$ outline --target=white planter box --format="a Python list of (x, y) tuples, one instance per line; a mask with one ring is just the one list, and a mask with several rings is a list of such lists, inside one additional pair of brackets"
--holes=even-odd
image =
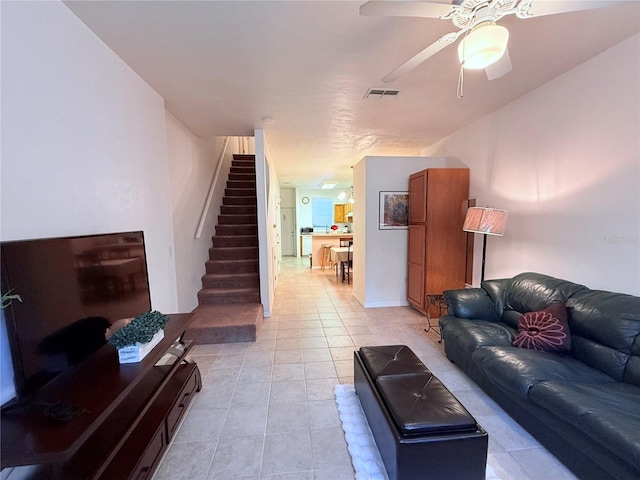
[(141, 344), (141, 343), (126, 346), (118, 350), (119, 363), (123, 364), (128, 363), (136, 363), (141, 361), (164, 337), (164, 330), (159, 330), (152, 338), (149, 342)]

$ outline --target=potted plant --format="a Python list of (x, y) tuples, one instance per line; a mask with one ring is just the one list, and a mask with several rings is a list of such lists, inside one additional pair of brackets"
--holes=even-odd
[(164, 329), (169, 319), (167, 316), (157, 311), (150, 311), (142, 314), (136, 317), (125, 326), (116, 332), (110, 337), (109, 341), (118, 351), (119, 363), (133, 363), (140, 362), (164, 337)]

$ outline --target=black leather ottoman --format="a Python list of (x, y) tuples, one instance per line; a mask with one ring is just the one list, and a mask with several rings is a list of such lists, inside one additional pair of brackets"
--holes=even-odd
[(484, 480), (486, 467), (488, 436), (464, 407), (426, 367), (406, 345), (363, 347), (354, 353), (354, 375), (355, 389), (377, 444), (390, 480), (417, 480), (421, 479), (456, 480)]

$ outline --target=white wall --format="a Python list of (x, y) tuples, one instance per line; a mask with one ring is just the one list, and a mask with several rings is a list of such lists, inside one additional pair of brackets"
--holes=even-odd
[[(640, 294), (640, 95), (640, 36), (636, 35), (493, 113), (457, 132), (421, 153), (454, 157), (469, 165), (471, 173), (471, 197), (478, 197), (478, 204), (508, 209), (509, 216), (506, 235), (502, 238), (490, 237), (487, 244), (486, 278), (510, 277), (523, 271), (537, 271), (580, 283), (593, 288)], [(478, 235), (476, 243), (474, 283), (478, 285), (482, 243)]]
[[(2, 2), (2, 68), (1, 225), (0, 240), (9, 240), (144, 229), (153, 308), (169, 313), (178, 311), (166, 132), (163, 100), (60, 2)], [(4, 337), (0, 339), (2, 370), (2, 401), (12, 386), (4, 371), (9, 358)]]
[[(205, 272), (205, 263), (209, 258), (209, 249), (212, 245), (212, 237), (215, 233), (215, 228), (233, 154), (231, 144), (227, 147), (224, 158), (220, 158), (224, 145), (224, 137), (210, 138), (204, 139), (196, 136), (172, 115), (166, 112), (167, 134), (167, 145), (169, 161), (174, 234), (176, 271), (178, 294), (178, 307), (181, 312), (190, 312), (198, 305), (197, 293), (202, 287), (201, 277)], [(219, 175), (218, 180), (200, 238), (195, 236), (209, 191), (219, 160), (224, 166)]]
[(283, 208), (287, 207), (295, 209), (297, 208), (296, 203), (296, 188), (280, 188), (281, 202), (281, 207)]
[(279, 239), (281, 235), (280, 228), (280, 189), (276, 171), (273, 166), (267, 141), (263, 130), (256, 128), (255, 133), (256, 184), (258, 227), (259, 255), (260, 288), (261, 300), (265, 317), (270, 317), (280, 268), (280, 248)]
[(364, 307), (383, 307), (408, 305), (406, 294), (407, 260), (407, 230), (379, 230), (379, 191), (408, 191), (408, 179), (409, 175), (427, 168), (439, 168), (451, 166), (445, 158), (407, 157), (378, 157), (368, 156), (354, 166), (354, 270), (353, 295)]

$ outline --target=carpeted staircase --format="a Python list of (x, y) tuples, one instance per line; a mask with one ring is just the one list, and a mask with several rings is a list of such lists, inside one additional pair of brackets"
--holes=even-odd
[(258, 329), (262, 321), (263, 315), (259, 289), (255, 159), (255, 155), (234, 155), (228, 181), (213, 238), (213, 246), (209, 250), (209, 259), (206, 263), (206, 272), (202, 279), (202, 289), (198, 293), (198, 306), (194, 311), (194, 321), (185, 334), (185, 339), (192, 339), (199, 344), (222, 343), (255, 341)]

